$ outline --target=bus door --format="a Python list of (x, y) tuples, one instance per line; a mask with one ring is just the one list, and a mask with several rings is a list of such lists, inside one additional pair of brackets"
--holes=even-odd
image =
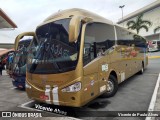
[(87, 95), (86, 93), (87, 98), (85, 99), (89, 99), (95, 97), (95, 96), (103, 93), (107, 90), (107, 86), (108, 82), (107, 83), (109, 71), (108, 65), (109, 67), (109, 54), (106, 54), (111, 52), (112, 48), (115, 44), (115, 39), (114, 26), (108, 24), (100, 23), (91, 23), (87, 24), (85, 32), (85, 39), (84, 44), (85, 48), (88, 48), (88, 51), (85, 49), (84, 55), (83, 55), (85, 59), (83, 59), (84, 71), (84, 80), (86, 88), (89, 84), (90, 86), (90, 90), (86, 89)]
[(99, 94), (99, 90), (98, 73), (98, 59), (96, 57), (96, 50), (95, 46), (96, 47), (94, 43), (92, 42), (87, 41), (87, 39), (91, 39), (93, 38), (88, 38), (86, 37), (84, 45), (83, 61), (84, 75), (84, 101), (87, 101), (91, 99), (95, 96)]
[(100, 57), (98, 67), (98, 72), (99, 86), (99, 90), (100, 94), (104, 93), (107, 89), (108, 80), (109, 76), (109, 67), (111, 67), (109, 64), (110, 58), (108, 53), (108, 55), (107, 57), (105, 53), (103, 53), (99, 56), (97, 57)]

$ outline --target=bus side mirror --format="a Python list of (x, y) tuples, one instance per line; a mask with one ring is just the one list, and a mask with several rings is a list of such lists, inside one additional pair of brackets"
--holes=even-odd
[(92, 18), (88, 17), (77, 16), (73, 16), (70, 22), (69, 27), (69, 42), (72, 42), (70, 43), (77, 41), (78, 37), (80, 31), (81, 23), (85, 23), (93, 21), (92, 20)]
[(70, 22), (69, 27), (69, 42), (71, 42), (71, 43), (76, 41), (78, 38), (79, 32), (80, 30), (81, 18), (80, 16), (73, 16)]
[(20, 34), (16, 37), (14, 45), (14, 49), (17, 50), (18, 49), (18, 45), (20, 40), (21, 39), (25, 36), (31, 36), (35, 37), (35, 33), (33, 32), (25, 32)]

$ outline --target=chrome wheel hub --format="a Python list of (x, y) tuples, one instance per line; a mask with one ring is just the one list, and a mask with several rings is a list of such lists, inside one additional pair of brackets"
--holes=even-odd
[(107, 92), (110, 93), (114, 90), (114, 86), (113, 81), (112, 83), (109, 79), (108, 81), (107, 88)]

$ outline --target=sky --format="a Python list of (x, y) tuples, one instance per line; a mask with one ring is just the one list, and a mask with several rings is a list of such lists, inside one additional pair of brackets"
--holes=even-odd
[(43, 20), (52, 14), (58, 12), (59, 10), (63, 10), (73, 8), (78, 8), (85, 9), (98, 14), (114, 22), (117, 22), (121, 17), (122, 19), (122, 12), (120, 8), (118, 7), (121, 5), (125, 5), (124, 9), (123, 7), (124, 16), (137, 10), (157, 0), (0, 0), (0, 7), (14, 22), (19, 27), (14, 30), (4, 30), (0, 29), (0, 43), (14, 43), (14, 41), (17, 35), (23, 32), (31, 31), (35, 31), (36, 27), (41, 23), (43, 22)]

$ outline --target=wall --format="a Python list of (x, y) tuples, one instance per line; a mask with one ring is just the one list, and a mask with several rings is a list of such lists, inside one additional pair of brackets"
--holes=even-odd
[(12, 49), (14, 47), (13, 44), (5, 43), (7, 44), (3, 43), (0, 43), (0, 48)]
[[(147, 32), (143, 29), (141, 29), (139, 34), (143, 36), (146, 36), (154, 34), (154, 32), (153, 32), (156, 27), (159, 26), (160, 26), (160, 7), (158, 7), (156, 8), (151, 10), (145, 13), (144, 14), (143, 18), (144, 20), (148, 20), (152, 22), (152, 26), (150, 27), (148, 32)], [(125, 27), (127, 27), (127, 25), (126, 25), (128, 21), (132, 20), (136, 20), (136, 17), (133, 18), (124, 22), (119, 25), (121, 25)], [(156, 32), (159, 33), (160, 33), (160, 31)]]

